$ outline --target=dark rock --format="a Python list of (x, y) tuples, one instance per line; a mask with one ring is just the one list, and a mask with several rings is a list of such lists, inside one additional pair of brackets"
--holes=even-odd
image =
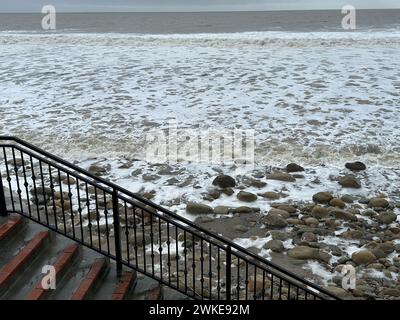
[(328, 210), (325, 208), (317, 205), (315, 206), (314, 206), (311, 212), (311, 215), (316, 218), (318, 219), (322, 219), (327, 217), (328, 215)]
[(271, 206), (277, 209), (283, 210), (291, 214), (293, 214), (297, 212), (297, 210), (294, 206), (282, 204), (274, 204)]
[(269, 233), (272, 236), (273, 240), (278, 240), (285, 241), (291, 238), (292, 237), (291, 234), (283, 231), (274, 230), (270, 230)]
[(389, 206), (389, 202), (385, 199), (384, 198), (374, 197), (376, 198), (371, 198), (368, 203), (369, 207), (374, 208), (387, 208)]
[(246, 214), (255, 212), (254, 208), (252, 208), (245, 206), (241, 206), (241, 207), (236, 208), (232, 211), (235, 213), (240, 214)]
[(393, 242), (392, 241), (388, 241), (377, 245), (376, 248), (380, 249), (381, 250), (386, 254), (391, 254), (394, 250), (395, 252), (395, 246)]
[(317, 219), (313, 217), (309, 217), (304, 219), (304, 223), (309, 226), (317, 226), (319, 223), (318, 219)]
[(210, 196), (214, 199), (218, 199), (220, 197), (221, 193), (221, 192), (217, 190), (213, 190), (208, 193), (209, 195)]
[(378, 248), (374, 248), (374, 249), (369, 250), (374, 254), (377, 259), (379, 259), (386, 258), (387, 256), (384, 251)]
[(267, 214), (267, 215), (261, 218), (261, 222), (266, 225), (272, 227), (282, 228), (287, 226), (287, 223), (283, 217), (278, 214)]
[(331, 193), (327, 192), (319, 192), (313, 195), (313, 201), (317, 203), (329, 203), (329, 201), (333, 199), (333, 197)]
[(340, 198), (343, 202), (348, 203), (352, 203), (354, 202), (354, 198), (350, 195), (344, 195)]
[(186, 207), (186, 212), (192, 214), (210, 214), (214, 213), (214, 209), (209, 206), (202, 204), (191, 202), (189, 202)]
[(365, 164), (359, 161), (355, 161), (357, 162), (347, 163), (346, 162), (345, 167), (348, 169), (355, 171), (362, 171), (367, 169)]
[(288, 251), (288, 256), (295, 259), (304, 260), (317, 260), (325, 262), (329, 262), (329, 261), (331, 257), (328, 253), (323, 252), (315, 248), (310, 247), (306, 246), (298, 246)]
[(291, 163), (286, 166), (286, 170), (288, 173), (295, 172), (299, 172), (304, 171), (304, 168), (301, 166), (295, 163)]
[(273, 252), (277, 252), (279, 253), (284, 251), (284, 246), (282, 242), (283, 241), (277, 240), (270, 240), (265, 244), (264, 248), (272, 250)]
[(289, 211), (288, 213), (287, 211), (275, 208), (271, 208), (268, 213), (269, 214), (277, 214), (286, 219), (290, 217)]
[(318, 238), (317, 237), (314, 233), (310, 232), (304, 232), (301, 238), (302, 241), (309, 242), (317, 242)]
[(347, 211), (340, 209), (336, 208), (330, 211), (330, 213), (331, 213), (336, 217), (334, 218), (348, 221), (356, 221), (358, 220), (356, 216), (353, 214)]
[(230, 208), (226, 206), (216, 206), (214, 209), (214, 213), (217, 214), (225, 215), (229, 214), (230, 210)]
[(347, 188), (361, 188), (361, 184), (360, 182), (355, 176), (351, 175), (345, 175), (347, 176), (340, 177), (338, 178), (338, 182), (342, 187)]
[(258, 194), (258, 195), (264, 198), (266, 198), (272, 200), (276, 200), (280, 199), (281, 195), (279, 193), (275, 192), (264, 192), (266, 193)]
[(240, 201), (249, 202), (253, 202), (257, 200), (257, 196), (255, 194), (248, 192), (244, 191), (240, 191), (237, 195), (237, 197)]
[(392, 212), (386, 211), (388, 212), (383, 212), (378, 215), (376, 219), (378, 219), (376, 220), (382, 224), (390, 224), (397, 220), (397, 215)]
[(212, 183), (212, 184), (217, 186), (221, 188), (232, 188), (236, 186), (236, 182), (235, 179), (230, 176), (226, 175), (220, 175), (216, 177)]
[(334, 207), (337, 207), (342, 209), (345, 208), (346, 205), (344, 201), (338, 198), (332, 198), (334, 199), (330, 200), (329, 204)]
[(295, 182), (296, 180), (293, 176), (288, 173), (282, 172), (277, 172), (266, 175), (266, 178), (271, 180), (275, 180), (287, 182)]
[(370, 264), (376, 261), (376, 256), (369, 250), (364, 249), (360, 251), (358, 251), (353, 253), (351, 257), (352, 261), (356, 263), (358, 265), (365, 265)]
[(93, 164), (89, 167), (88, 171), (92, 174), (96, 176), (101, 176), (106, 174), (107, 172), (107, 168), (104, 167), (99, 165)]
[(364, 237), (365, 232), (364, 232), (360, 230), (349, 230), (344, 232), (339, 236), (345, 239), (360, 239)]

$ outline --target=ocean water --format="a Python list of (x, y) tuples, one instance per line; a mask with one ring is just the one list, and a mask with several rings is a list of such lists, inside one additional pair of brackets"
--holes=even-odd
[[(275, 165), (296, 161), (306, 164), (339, 164), (356, 158), (381, 166), (397, 166), (400, 159), (400, 30), (398, 26), (399, 10), (387, 11), (364, 11), (358, 19), (360, 29), (350, 32), (338, 32), (337, 12), (175, 14), (110, 14), (62, 15), (58, 30), (49, 33), (33, 28), (39, 15), (1, 15), (0, 52), (0, 133), (24, 138), (58, 154), (67, 155), (71, 159), (86, 159), (93, 156), (138, 158), (145, 160), (146, 134), (152, 130), (168, 129), (169, 121), (175, 121), (178, 128), (204, 131), (219, 130), (228, 134), (234, 129), (255, 130), (255, 163)], [(111, 20), (118, 20), (121, 24), (112, 25)]]
[[(315, 32), (322, 31), (332, 31), (336, 32), (343, 31), (341, 23), (343, 16), (340, 9), (324, 11), (281, 11), (259, 12), (226, 12), (170, 13), (57, 13), (57, 26), (58, 32), (105, 33), (167, 34), (182, 33), (188, 34), (199, 33), (221, 33), (267, 31)], [(357, 10), (357, 28), (363, 31), (397, 29), (400, 24), (400, 10)], [(41, 22), (43, 15), (39, 14), (0, 14), (0, 30), (17, 31), (30, 31), (41, 32)]]

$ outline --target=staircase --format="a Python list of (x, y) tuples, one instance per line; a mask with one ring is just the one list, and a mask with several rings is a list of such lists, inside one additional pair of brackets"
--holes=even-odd
[[(335, 295), (283, 268), (245, 249), (220, 235), (215, 234), (172, 212), (119, 186), (15, 137), (0, 137), (0, 214), (1, 218), (0, 239), (0, 294), (6, 299), (158, 299), (176, 299), (185, 298), (215, 300), (305, 300), (338, 299)], [(44, 290), (42, 284), (42, 268), (46, 265), (53, 265), (58, 285), (55, 290)]]
[[(126, 268), (118, 278), (115, 263), (99, 254), (45, 228), (18, 215), (12, 215), (8, 217), (0, 217), (0, 299), (5, 300), (92, 300), (136, 300), (187, 299), (184, 295), (161, 287), (158, 282), (144, 276), (138, 275), (136, 271)], [(42, 285), (42, 279), (49, 275), (48, 270), (43, 270), (43, 266), (53, 266), (56, 274), (55, 290)]]

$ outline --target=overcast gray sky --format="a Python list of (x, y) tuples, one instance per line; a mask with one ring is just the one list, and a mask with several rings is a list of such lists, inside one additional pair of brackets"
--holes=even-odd
[(43, 0), (0, 0), (0, 12), (40, 12), (43, 5), (50, 4), (54, 5), (59, 12), (65, 11), (70, 12), (107, 11), (212, 11), (261, 10), (301, 10), (324, 9), (338, 9), (347, 4), (350, 4), (360, 9), (377, 8), (400, 8), (400, 0), (313, 0)]

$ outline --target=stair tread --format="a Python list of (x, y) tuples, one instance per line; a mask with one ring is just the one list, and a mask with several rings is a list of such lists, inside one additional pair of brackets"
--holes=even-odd
[(162, 287), (158, 286), (152, 289), (148, 290), (146, 294), (145, 300), (160, 300), (162, 295), (161, 288)]
[(116, 288), (112, 296), (112, 300), (122, 300), (126, 298), (129, 293), (129, 291), (131, 288), (137, 277), (137, 273), (134, 271), (130, 272), (125, 272), (119, 280)]
[(37, 234), (29, 243), (0, 270), (0, 288), (6, 284), (28, 261), (41, 247), (46, 239), (50, 236), (48, 231), (42, 231)]
[(81, 282), (79, 286), (72, 296), (70, 300), (82, 300), (86, 298), (89, 294), (91, 290), (95, 285), (97, 281), (101, 278), (102, 274), (107, 266), (107, 260), (103, 258), (99, 258), (101, 259), (96, 259), (96, 261), (92, 264), (90, 269), (83, 280)]
[[(78, 251), (79, 249), (79, 245), (77, 244), (72, 244), (66, 248), (58, 258), (54, 264), (53, 265), (55, 269), (56, 277), (59, 277), (62, 272), (64, 272), (68, 265), (73, 259), (75, 255)], [(48, 290), (44, 289), (42, 285), (42, 279), (40, 279), (36, 286), (29, 294), (27, 298), (29, 300), (36, 300), (41, 299), (45, 295)]]
[(21, 216), (17, 216), (19, 217), (13, 217), (8, 219), (8, 221), (0, 226), (0, 241), (8, 237), (12, 234), (14, 233), (16, 228), (21, 225), (23, 220)]

